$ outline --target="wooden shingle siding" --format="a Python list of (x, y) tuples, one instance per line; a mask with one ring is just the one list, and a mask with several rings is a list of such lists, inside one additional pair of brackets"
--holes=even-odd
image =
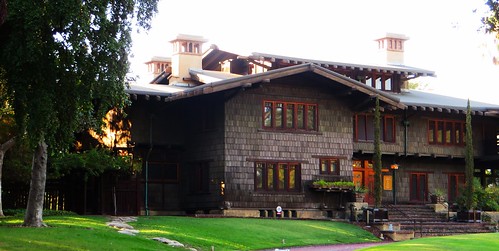
[[(273, 208), (278, 205), (288, 208), (317, 208), (322, 201), (322, 193), (313, 192), (306, 186), (319, 176), (319, 156), (341, 157), (340, 164), (341, 168), (340, 175), (351, 177), (352, 173), (352, 118), (353, 114), (344, 101), (339, 100), (325, 90), (320, 88), (312, 83), (293, 83), (273, 81), (271, 85), (264, 85), (259, 88), (247, 90), (226, 102), (225, 107), (225, 115), (226, 193), (225, 200), (230, 202), (232, 207), (247, 208)], [(318, 104), (318, 110), (319, 128), (317, 132), (282, 132), (263, 129), (262, 122), (262, 105), (264, 100), (311, 103)], [(254, 164), (255, 159), (262, 160), (275, 160), (301, 163), (301, 183), (299, 192), (273, 192), (255, 191), (254, 182), (255, 169)], [(337, 196), (327, 196), (331, 203), (340, 204), (336, 199), (330, 199)]]
[[(412, 114), (408, 120), (410, 124), (407, 128), (407, 151), (408, 155), (418, 155), (429, 156), (433, 155), (440, 156), (464, 157), (464, 145), (441, 145), (429, 144), (428, 139), (428, 119), (441, 119), (442, 113), (436, 113), (421, 112)], [(404, 127), (402, 123), (404, 118), (402, 114), (395, 114), (396, 122), (396, 140), (393, 144), (392, 142), (382, 143), (381, 147), (382, 153), (395, 154), (404, 154)], [(482, 156), (484, 153), (482, 141), (484, 143), (484, 128), (488, 128), (484, 122), (482, 117), (477, 116), (473, 118), (473, 139), (475, 156)], [(360, 142), (354, 142), (354, 152), (360, 151), (373, 152), (373, 142)], [(465, 121), (464, 115), (458, 114), (456, 115), (443, 118), (455, 121)], [(490, 136), (493, 139), (496, 135)], [(489, 135), (494, 134), (490, 131)]]

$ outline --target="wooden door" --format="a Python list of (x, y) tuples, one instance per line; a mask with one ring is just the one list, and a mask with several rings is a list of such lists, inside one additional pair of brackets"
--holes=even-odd
[(456, 200), (459, 195), (459, 191), (460, 187), (464, 186), (465, 181), (464, 174), (449, 174), (448, 187), (448, 201), (451, 202), (456, 202)]
[(374, 189), (374, 172), (372, 166), (371, 160), (354, 160), (353, 171), (353, 181), (356, 186), (363, 186), (369, 189), (363, 201), (369, 204), (374, 204), (374, 197), (373, 193)]
[(427, 200), (427, 174), (425, 173), (411, 173), (410, 176), (410, 201), (412, 202), (421, 203), (425, 203)]

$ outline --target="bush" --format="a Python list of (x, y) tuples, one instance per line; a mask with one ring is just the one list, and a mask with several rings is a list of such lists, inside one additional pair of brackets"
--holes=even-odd
[[(499, 211), (499, 187), (495, 186), (484, 188), (481, 185), (479, 180), (476, 177), (473, 182), (474, 190), (473, 196), (473, 200), (476, 201), (476, 208), (485, 211)], [(463, 191), (457, 199), (458, 204), (461, 209), (465, 209), (465, 195), (466, 191)]]
[[(77, 215), (76, 213), (71, 211), (57, 210), (44, 210), (43, 212), (43, 216), (70, 216)], [(5, 216), (24, 217), (26, 209), (4, 209), (3, 211)]]

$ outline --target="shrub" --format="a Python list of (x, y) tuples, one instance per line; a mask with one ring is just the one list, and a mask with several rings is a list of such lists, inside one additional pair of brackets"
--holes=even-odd
[[(43, 210), (43, 216), (68, 216), (77, 215), (76, 213), (71, 211), (57, 210)], [(5, 216), (24, 217), (26, 209), (4, 209), (3, 211)]]
[[(484, 188), (481, 185), (479, 180), (476, 177), (473, 181), (474, 192), (472, 197), (476, 204), (476, 209), (480, 209), (486, 211), (499, 211), (499, 187), (495, 186)], [(465, 200), (466, 199), (465, 195), (466, 191), (464, 191), (457, 199), (458, 206), (462, 209), (468, 209), (464, 206), (466, 205)]]

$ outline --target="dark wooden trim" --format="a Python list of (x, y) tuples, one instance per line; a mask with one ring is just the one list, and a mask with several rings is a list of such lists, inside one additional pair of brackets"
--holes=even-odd
[[(429, 145), (442, 146), (460, 146), (464, 147), (465, 145), (464, 139), (465, 133), (464, 134), (465, 124), (462, 120), (442, 119), (429, 118), (427, 122), (427, 142)], [(451, 142), (447, 144), (446, 131), (448, 124), (450, 124), (452, 128), (451, 129)], [(438, 135), (439, 123), (443, 123), (442, 126), (442, 141), (440, 144), (437, 139)], [(460, 139), (460, 143), (455, 143), (456, 139), (455, 138), (455, 133), (459, 126), (460, 128), (459, 135)], [(434, 123), (433, 130), (433, 135), (430, 134), (430, 128), (433, 128), (429, 123)], [(433, 142), (430, 142), (430, 138), (433, 138)]]
[(245, 159), (247, 160), (245, 161), (250, 162), (270, 162), (287, 163), (295, 163), (306, 164), (310, 163), (309, 161), (305, 160), (299, 160), (281, 159), (269, 159), (253, 158), (249, 158), (249, 157)]
[(311, 155), (312, 158), (329, 158), (344, 159), (349, 159), (350, 156), (338, 156), (322, 155)]
[[(262, 129), (274, 130), (297, 131), (308, 131), (317, 132), (319, 127), (319, 106), (317, 103), (297, 102), (292, 101), (272, 100), (268, 100), (264, 99), (266, 100), (262, 100)], [(287, 105), (291, 104), (294, 106), (293, 117), (293, 127), (288, 129), (287, 125), (287, 114), (288, 112)], [(315, 122), (314, 129), (308, 129), (308, 112), (311, 106), (316, 108), (314, 113), (315, 119), (314, 124)], [(271, 103), (271, 126), (265, 126), (265, 111), (266, 103)], [(299, 104), (304, 106), (303, 117), (303, 122), (304, 128), (298, 128), (297, 121), (298, 123), (298, 108)], [(276, 123), (276, 118), (277, 104), (282, 104), (282, 108), (281, 119), (282, 126), (277, 128)]]

